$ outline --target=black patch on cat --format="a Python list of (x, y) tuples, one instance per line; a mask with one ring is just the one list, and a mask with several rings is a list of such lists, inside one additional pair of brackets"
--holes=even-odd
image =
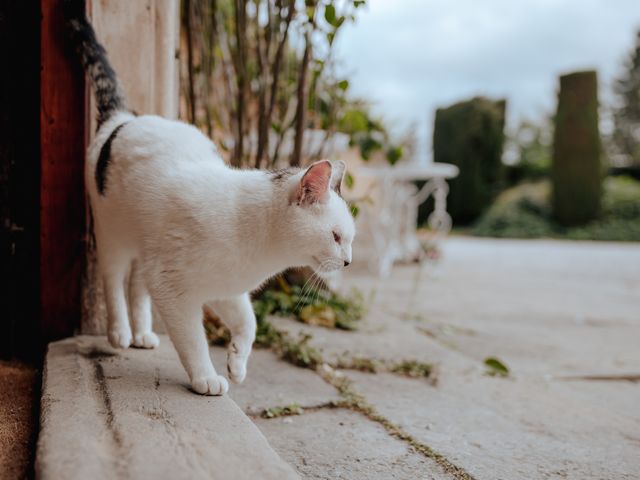
[(111, 146), (117, 134), (123, 126), (129, 122), (125, 122), (114, 129), (103, 145), (100, 151), (96, 167), (95, 175), (95, 179), (98, 191), (101, 195), (105, 195), (106, 187), (106, 179), (107, 169), (111, 159)]
[(277, 183), (281, 183), (285, 181), (292, 176), (300, 172), (300, 168), (284, 168), (282, 169), (276, 170), (268, 172), (269, 175), (272, 182)]

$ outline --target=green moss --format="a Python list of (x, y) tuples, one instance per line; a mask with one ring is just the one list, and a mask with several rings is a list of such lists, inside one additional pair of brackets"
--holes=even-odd
[(265, 318), (260, 318), (258, 322), (255, 345), (264, 348), (270, 348), (282, 359), (292, 364), (303, 368), (316, 369), (323, 361), (320, 352), (308, 344), (313, 336), (303, 334), (296, 340), (291, 339), (287, 333), (278, 330)]
[(414, 378), (429, 377), (432, 371), (432, 365), (426, 363), (420, 362), (413, 360), (405, 360), (391, 367), (391, 372)]
[(285, 416), (302, 415), (304, 412), (303, 408), (297, 403), (293, 403), (288, 405), (280, 407), (274, 407), (265, 409), (261, 414), (261, 418), (271, 419)]
[(362, 357), (357, 357), (353, 358), (340, 358), (333, 367), (342, 370), (354, 370), (369, 373), (377, 373), (384, 369), (382, 363), (376, 360)]
[(301, 334), (299, 339), (295, 341), (290, 340), (287, 335), (282, 335), (280, 343), (276, 347), (276, 352), (285, 360), (294, 365), (305, 368), (316, 369), (322, 362), (322, 355), (315, 349), (307, 344), (313, 336)]

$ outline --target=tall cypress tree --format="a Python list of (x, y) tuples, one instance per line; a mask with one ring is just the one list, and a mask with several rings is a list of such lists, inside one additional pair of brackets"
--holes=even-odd
[(552, 165), (553, 209), (554, 215), (561, 224), (568, 226), (583, 224), (596, 217), (600, 207), (602, 177), (601, 164), (601, 150), (598, 123), (597, 76), (596, 71), (583, 71), (561, 76), (557, 110), (555, 121), (554, 141)]

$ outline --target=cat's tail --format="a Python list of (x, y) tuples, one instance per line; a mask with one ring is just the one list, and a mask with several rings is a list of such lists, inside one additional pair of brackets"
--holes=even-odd
[(64, 0), (63, 5), (66, 24), (69, 35), (80, 57), (81, 62), (91, 81), (96, 99), (98, 128), (116, 112), (127, 111), (126, 100), (118, 79), (108, 59), (105, 49), (96, 38), (95, 32), (85, 13), (85, 6), (86, 0)]

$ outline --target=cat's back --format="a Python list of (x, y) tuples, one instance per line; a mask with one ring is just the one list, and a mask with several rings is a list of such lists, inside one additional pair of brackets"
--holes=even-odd
[(110, 192), (119, 195), (135, 192), (140, 194), (149, 189), (159, 192), (164, 188), (178, 188), (177, 184), (191, 183), (204, 177), (219, 178), (227, 168), (212, 141), (196, 128), (183, 122), (167, 119), (152, 115), (136, 116), (123, 112), (114, 116), (99, 130), (89, 151), (86, 176), (87, 184), (95, 187), (90, 189), (93, 196), (106, 200)]
[(120, 147), (120, 156), (132, 161), (149, 160), (172, 160), (176, 163), (193, 162), (209, 162), (222, 165), (223, 163), (212, 141), (195, 127), (180, 121), (172, 120), (153, 115), (144, 115), (133, 119), (125, 124), (119, 133), (121, 137)]

